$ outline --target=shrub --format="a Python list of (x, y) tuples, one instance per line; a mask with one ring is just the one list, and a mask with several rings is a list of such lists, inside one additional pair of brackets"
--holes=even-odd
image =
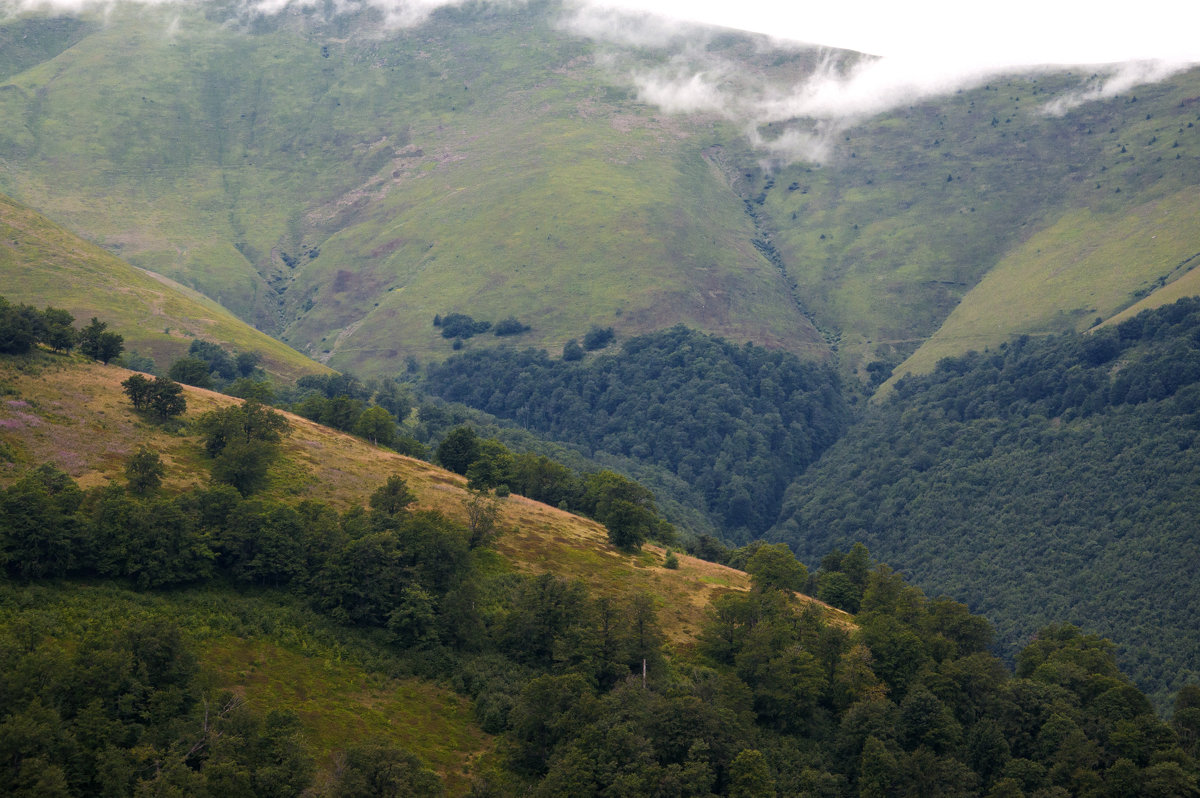
[(585, 350), (592, 351), (605, 348), (615, 339), (615, 333), (613, 327), (603, 328), (594, 325), (583, 338), (583, 346)]
[(530, 326), (523, 324), (514, 317), (511, 316), (495, 324), (494, 335), (498, 337), (517, 335), (530, 330)]
[(564, 346), (562, 356), (563, 361), (578, 361), (583, 359), (585, 353), (583, 349), (575, 339), (570, 339)]
[(445, 338), (461, 338), (465, 339), (487, 331), (492, 326), (490, 322), (483, 321), (477, 322), (469, 315), (458, 313), (447, 314), (442, 320), (441, 335)]

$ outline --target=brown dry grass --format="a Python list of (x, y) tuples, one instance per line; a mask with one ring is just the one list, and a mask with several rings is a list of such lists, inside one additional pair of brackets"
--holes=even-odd
[[(166, 487), (178, 490), (199, 483), (207, 472), (198, 439), (185, 428), (173, 434), (133, 413), (119, 385), (131, 373), (123, 369), (45, 355), (36, 367), (18, 370), (13, 359), (0, 364), (0, 384), (11, 392), (0, 400), (0, 439), (16, 452), (18, 462), (0, 472), (0, 485), (9, 482), (25, 467), (49, 461), (73, 476), (83, 487), (90, 487), (121, 479), (126, 458), (142, 444), (158, 452), (167, 468)], [(664, 569), (665, 549), (651, 545), (632, 555), (610, 545), (603, 525), (516, 495), (502, 500), (500, 523), (504, 530), (495, 547), (517, 570), (534, 573), (550, 572), (584, 582), (595, 594), (616, 596), (639, 590), (654, 595), (662, 625), (673, 645), (685, 647), (694, 640), (711, 599), (722, 590), (749, 590), (749, 576), (735, 569), (678, 554), (679, 569)], [(404, 478), (418, 498), (418, 505), (464, 521), (469, 494), (463, 477), (287, 413), (291, 427), (266, 495), (285, 500), (319, 499), (340, 510), (365, 503), (370, 494), (393, 474)], [(189, 420), (218, 406), (240, 401), (211, 391), (186, 387)], [(820, 605), (834, 622), (849, 623), (848, 615), (804, 596), (800, 599)]]

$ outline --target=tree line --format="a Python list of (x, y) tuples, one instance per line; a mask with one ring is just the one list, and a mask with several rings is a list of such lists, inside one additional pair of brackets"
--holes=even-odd
[(606, 527), (611, 542), (620, 548), (635, 549), (649, 538), (668, 544), (677, 543), (674, 527), (659, 516), (653, 493), (635, 481), (608, 469), (582, 475), (547, 457), (530, 453), (513, 453), (498, 440), (481, 438), (470, 426), (460, 426), (450, 430), (435, 450), (435, 462), (450, 470), (468, 477), (468, 488), (475, 490), (495, 490), (500, 497), (511, 492), (595, 519)]
[(27, 354), (36, 344), (42, 344), (57, 352), (69, 352), (77, 348), (85, 355), (106, 364), (119, 356), (124, 349), (123, 336), (109, 329), (107, 323), (93, 317), (87, 326), (77, 331), (74, 327), (74, 317), (66, 310), (50, 307), (40, 310), (24, 303), (14, 304), (0, 295), (0, 354)]

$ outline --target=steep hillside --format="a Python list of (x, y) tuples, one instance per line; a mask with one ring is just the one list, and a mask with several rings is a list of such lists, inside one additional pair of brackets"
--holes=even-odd
[(558, 32), (540, 4), (526, 8), (449, 10), (411, 31), (381, 31), (369, 14), (324, 20), (287, 14), (244, 27), (221, 25), (220, 11), (115, 12), (107, 24), (51, 59), (14, 77), (0, 96), (3, 117), (24, 121), (0, 134), (1, 188), (71, 225), (130, 261), (196, 287), (234, 312), (331, 364), (366, 374), (395, 371), (405, 355), (444, 357), (452, 344), (430, 325), (436, 313), (463, 312), (493, 323), (513, 314), (534, 328), (520, 342), (557, 349), (595, 323), (636, 332), (685, 323), (791, 349), (825, 351), (776, 269), (753, 245), (754, 227), (703, 150), (737, 135), (718, 126), (662, 118), (610, 83), (589, 43)]
[[(930, 599), (861, 549), (828, 555), (812, 578), (783, 545), (743, 549), (749, 574), (680, 557), (674, 564), (658, 550), (616, 551), (597, 526), (515, 496), (500, 498), (498, 547), (435, 511), (462, 514), (467, 496), (459, 478), (291, 417), (282, 442), (256, 436), (267, 417), (220, 395), (189, 390), (189, 424), (158, 423), (135, 413), (120, 398), (119, 381), (130, 372), (44, 353), (0, 359), (0, 439), (5, 464), (0, 492), (0, 788), (13, 796), (153, 793), (287, 795), (609, 795), (616, 786), (634, 795), (823, 794), (848, 798), (866, 791), (945, 795), (1142, 785), (1158, 795), (1195, 792), (1199, 687), (1180, 690), (1174, 721), (1164, 722), (1117, 668), (1108, 641), (1068, 625), (1048, 625), (1021, 653), (1012, 673), (988, 650), (992, 627), (953, 599)], [(267, 486), (250, 497), (205, 476), (217, 438), (226, 446), (280, 446)], [(855, 619), (795, 592), (815, 589), (859, 610)], [(163, 490), (146, 480), (148, 460), (165, 465)]]
[[(80, 635), (170, 623), (197, 652), (201, 677), (208, 690), (229, 691), (254, 712), (294, 712), (304, 749), (315, 758), (317, 785), (327, 784), (341, 770), (348, 745), (400, 745), (436, 771), (452, 795), (466, 794), (472, 782), (496, 767), (493, 736), (482, 731), (472, 702), (440, 682), (411, 674), (422, 666), (388, 644), (386, 637), (330, 623), (294, 596), (267, 591), (234, 593), (220, 586), (146, 594), (111, 584), (21, 586), (0, 581), (0, 640), (14, 629), (37, 641), (37, 656), (83, 644)], [(131, 409), (119, 385), (131, 371), (44, 354), (0, 361), (0, 490), (46, 463), (63, 470), (84, 489), (125, 484), (124, 465), (139, 447), (152, 447), (165, 464), (164, 487), (173, 494), (208, 483), (203, 446), (190, 428), (174, 429), (149, 422)], [(693, 649), (712, 598), (730, 591), (743, 594), (749, 587), (747, 573), (679, 554), (677, 569), (663, 568), (663, 548), (650, 546), (633, 555), (615, 550), (598, 524), (514, 495), (502, 501), (494, 572), (548, 573), (583, 583), (596, 596), (622, 602), (637, 591), (651, 594), (668, 643), (681, 658)], [(419, 498), (419, 506), (465, 520), (468, 494), (462, 477), (290, 415), (291, 430), (262, 499), (295, 504), (312, 499), (340, 511), (360, 508), (388, 476), (401, 475)], [(237, 401), (219, 394), (187, 387), (188, 419)], [(848, 625), (845, 613), (804, 598), (836, 624)], [(0, 562), (6, 561), (7, 531), (0, 523)]]
[[(367, 375), (395, 373), (407, 357), (441, 360), (452, 348), (431, 323), (437, 314), (464, 313), (494, 324), (511, 316), (532, 329), (511, 339), (479, 334), (464, 343), (476, 349), (511, 341), (556, 352), (595, 323), (623, 336), (679, 324), (820, 359), (836, 347), (844, 371), (865, 377), (868, 362), (894, 367), (938, 335), (900, 371), (929, 369), (938, 357), (1016, 334), (1079, 329), (1114, 314), (1187, 270), (1200, 245), (1189, 219), (1200, 172), (1200, 71), (1185, 72), (1110, 97), (1103, 90), (1109, 72), (1017, 75), (881, 113), (760, 120), (738, 106), (823, 89), (831, 66), (846, 73), (857, 58), (720, 31), (695, 31), (668, 44), (633, 47), (574, 34), (556, 2), (510, 7), (476, 5), (442, 9), (416, 28), (388, 29), (373, 11), (324, 15), (310, 8), (249, 17), (219, 4), (167, 9), (113, 7), (100, 24), (27, 16), (0, 23), (3, 40), (23, 43), (6, 64), (0, 115), (15, 122), (0, 132), (0, 188), (133, 262), (187, 284), (314, 357)], [(1148, 223), (1160, 232), (1130, 256), (1134, 234)], [(1043, 285), (1035, 303), (1016, 301), (1031, 282)], [(786, 155), (792, 140), (811, 141), (811, 153)], [(688, 86), (711, 103), (689, 102)]]
[(209, 299), (160, 276), (137, 269), (100, 248), (81, 239), (28, 208), (0, 195), (0, 269), (5, 297), (41, 308), (49, 305), (69, 310), (80, 327), (93, 315), (104, 320), (125, 338), (125, 349), (153, 358), (162, 370), (186, 352), (193, 339), (211, 340), (233, 350), (259, 352), (263, 355), (262, 366), (269, 373), (287, 382), (307, 374), (328, 373), (328, 369), (246, 324)]
[(1116, 314), (1119, 318), (1196, 293), (1194, 271), (1200, 263), (1200, 243), (1188, 221), (1200, 214), (1200, 195), (1191, 187), (1137, 206), (1114, 211), (1083, 210), (1067, 214), (1011, 252), (968, 293), (932, 337), (896, 369), (896, 374), (929, 372), (940, 358), (1000, 344), (1016, 335), (1085, 329)]
[(818, 170), (796, 165), (758, 176), (747, 192), (764, 198), (762, 208), (778, 231), (774, 240), (802, 297), (821, 326), (841, 331), (841, 348), (849, 358), (878, 359), (902, 373), (929, 371), (939, 357), (997, 344), (1019, 334), (1086, 329), (1195, 267), (1200, 238), (1194, 225), (1196, 186), (1200, 179), (1200, 69), (1110, 97), (1094, 98), (1058, 114), (1054, 101), (1075, 94), (1089, 79), (1077, 73), (1015, 75), (843, 127), (831, 161)]

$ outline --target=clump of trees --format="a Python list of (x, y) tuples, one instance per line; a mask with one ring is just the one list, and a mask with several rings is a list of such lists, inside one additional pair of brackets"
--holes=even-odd
[(593, 325), (584, 336), (582, 345), (585, 350), (592, 351), (605, 348), (615, 340), (615, 332), (612, 327), (602, 328)]
[(41, 311), (32, 306), (24, 304), (13, 304), (0, 296), (0, 354), (26, 354), (39, 342), (56, 351), (70, 351), (78, 343), (78, 334), (73, 327), (74, 317), (65, 310), (49, 307)]
[(442, 337), (449, 339), (453, 338), (458, 342), (492, 330), (494, 335), (498, 337), (505, 337), (523, 334), (532, 328), (521, 322), (514, 316), (510, 316), (498, 322), (494, 326), (488, 321), (477, 321), (469, 315), (461, 313), (450, 313), (444, 316), (436, 314), (433, 321), (434, 327), (440, 328)]
[(398, 423), (411, 413), (414, 400), (410, 390), (393, 380), (370, 381), (365, 383), (348, 374), (307, 375), (299, 379), (294, 394), (300, 394), (290, 404), (291, 411), (324, 425), (359, 436), (377, 445), (388, 447), (407, 455), (420, 458), (427, 457), (426, 447)]
[(490, 321), (477, 321), (467, 314), (457, 313), (450, 313), (440, 319), (441, 334), (442, 338), (467, 339), (485, 332), (493, 326)]
[(26, 354), (37, 344), (43, 344), (55, 351), (68, 352), (77, 347), (83, 354), (106, 364), (121, 354), (124, 348), (123, 336), (108, 329), (108, 325), (94, 317), (81, 331), (73, 329), (74, 317), (66, 310), (50, 307), (40, 311), (31, 305), (11, 303), (0, 295), (0, 354)]
[(582, 360), (585, 355), (583, 347), (579, 344), (577, 340), (572, 338), (564, 346), (562, 352), (562, 360), (566, 362), (574, 362)]
[(78, 348), (85, 355), (106, 364), (121, 354), (124, 348), (123, 336), (108, 329), (108, 324), (93, 317), (88, 325), (78, 332)]
[(150, 379), (139, 373), (135, 373), (120, 384), (135, 410), (151, 413), (162, 421), (182, 415), (186, 410), (186, 399), (181, 385), (170, 378), (158, 377)]
[(649, 538), (669, 543), (675, 540), (674, 527), (659, 517), (652, 492), (635, 481), (609, 470), (582, 475), (546, 457), (529, 453), (515, 454), (497, 440), (480, 438), (470, 426), (459, 426), (449, 432), (436, 449), (435, 461), (449, 470), (467, 476), (469, 488), (476, 490), (494, 489), (503, 495), (512, 492), (593, 518), (606, 526), (613, 545), (626, 549), (636, 549)]
[(524, 324), (514, 317), (510, 316), (496, 323), (493, 332), (496, 337), (504, 337), (518, 335), (528, 331), (532, 328), (528, 325)]
[(211, 468), (214, 481), (234, 487), (243, 495), (248, 495), (261, 487), (265, 482), (269, 465), (276, 456), (282, 435), (288, 431), (289, 425), (285, 417), (254, 400), (245, 400), (239, 403), (205, 413), (196, 420), (196, 428), (204, 437), (204, 448), (211, 460)]
[(166, 375), (176, 381), (197, 387), (219, 391), (243, 398), (252, 398), (262, 402), (270, 402), (274, 399), (273, 391), (260, 367), (261, 353), (250, 351), (232, 353), (214, 342), (193, 339), (186, 355), (172, 362)]

